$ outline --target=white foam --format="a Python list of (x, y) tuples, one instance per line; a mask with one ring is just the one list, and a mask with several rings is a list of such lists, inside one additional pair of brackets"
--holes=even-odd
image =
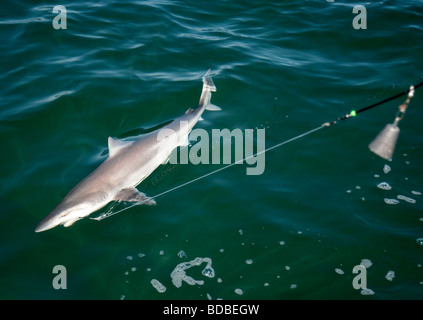
[(362, 259), (360, 265), (365, 266), (363, 267), (367, 268), (371, 267), (373, 263), (372, 263), (370, 259)]
[(360, 295), (374, 295), (374, 291), (368, 288), (364, 288), (366, 289), (362, 289), (360, 293), (362, 294)]
[(181, 258), (187, 257), (184, 251), (182, 250), (180, 250), (177, 255), (180, 259)]
[(203, 269), (202, 274), (207, 277), (212, 278), (214, 278), (215, 274), (214, 269), (210, 266), (212, 265), (208, 266), (207, 266)]
[(246, 262), (246, 264), (252, 264), (253, 262), (253, 260), (252, 259), (248, 259), (244, 262)]
[(386, 182), (382, 182), (378, 184), (377, 187), (384, 190), (390, 190), (393, 188)]
[(387, 174), (391, 171), (391, 167), (389, 165), (385, 164), (383, 170), (384, 173)]
[(392, 281), (393, 280), (395, 276), (395, 272), (391, 270), (389, 271), (388, 272), (385, 277), (388, 281)]
[(235, 293), (239, 295), (242, 295), (243, 294), (243, 290), (238, 288), (234, 290)]
[(344, 271), (343, 270), (339, 268), (335, 268), (335, 272), (338, 274), (343, 275), (344, 273)]
[(162, 293), (166, 291), (166, 287), (161, 283), (157, 280), (156, 279), (152, 279), (151, 282), (152, 286), (160, 293)]
[(414, 195), (422, 195), (422, 193), (418, 191), (412, 191), (410, 192)]
[(202, 258), (197, 257), (193, 260), (188, 262), (184, 262), (177, 265), (171, 274), (172, 282), (177, 288), (181, 287), (183, 281), (190, 285), (194, 285), (196, 284), (201, 285), (205, 284), (203, 280), (196, 280), (186, 274), (185, 270), (186, 270), (192, 267), (201, 265), (204, 262), (208, 263), (204, 269), (203, 268), (202, 274), (207, 277), (212, 278), (215, 276), (215, 272), (211, 265), (212, 265), (212, 260), (206, 257)]
[(412, 203), (412, 204), (416, 203), (416, 200), (405, 196), (403, 195), (399, 195), (398, 194), (397, 199), (406, 201), (407, 202)]
[(422, 246), (423, 246), (423, 238), (419, 238), (415, 240), (418, 242), (417, 243)]
[(395, 199), (384, 198), (384, 201), (386, 204), (395, 205), (399, 203), (399, 201)]

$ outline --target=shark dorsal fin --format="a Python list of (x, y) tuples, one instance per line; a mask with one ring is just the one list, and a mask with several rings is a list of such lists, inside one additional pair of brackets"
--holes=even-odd
[(133, 141), (130, 141), (118, 140), (111, 137), (109, 137), (108, 140), (109, 157), (113, 157), (116, 154), (121, 150), (131, 145), (132, 145)]

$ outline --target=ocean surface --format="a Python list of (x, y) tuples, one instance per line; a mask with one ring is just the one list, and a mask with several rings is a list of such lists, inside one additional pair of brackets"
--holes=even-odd
[[(419, 0), (358, 2), (350, 1), (129, 1), (1, 1), (0, 28), (1, 42), (0, 85), (0, 299), (224, 299), (423, 299), (423, 88), (417, 89), (399, 126), (401, 131), (392, 161), (385, 160), (369, 151), (368, 145), (387, 123), (392, 123), (404, 96), (307, 135), (301, 135), (349, 113), (400, 93), (423, 80), (423, 2)], [(197, 126), (210, 134), (215, 129), (265, 131), (266, 148), (297, 138), (265, 153), (265, 171), (259, 175), (247, 175), (246, 169), (254, 166), (244, 161), (162, 195), (155, 206), (137, 206), (99, 221), (86, 218), (67, 228), (62, 226), (37, 234), (34, 228), (74, 186), (108, 158), (107, 137), (119, 139), (150, 131), (198, 105), (204, 73), (210, 68), (217, 89), (211, 101), (222, 108), (221, 112), (205, 112)], [(152, 197), (221, 168), (226, 164), (163, 164), (137, 188)], [(52, 11), (55, 4), (64, 6), (67, 11)], [(357, 4), (367, 9), (352, 13)], [(366, 267), (353, 274), (355, 265)]]

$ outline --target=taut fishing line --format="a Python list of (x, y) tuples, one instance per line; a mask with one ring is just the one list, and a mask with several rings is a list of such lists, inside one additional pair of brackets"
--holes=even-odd
[(177, 186), (151, 197), (149, 197), (145, 200), (134, 203), (122, 209), (112, 213), (113, 208), (120, 202), (115, 202), (109, 209), (108, 211), (94, 218), (90, 217), (90, 219), (98, 221), (105, 219), (129, 209), (155, 199), (176, 190), (198, 181), (243, 162), (259, 155), (282, 146), (286, 144), (297, 140), (336, 123), (341, 120), (345, 120), (351, 117), (354, 117), (358, 114), (365, 111), (386, 103), (407, 94), (411, 91), (413, 91), (423, 85), (423, 81), (407, 90), (388, 98), (363, 108), (356, 111), (353, 110), (349, 113), (330, 122), (327, 122), (313, 129), (277, 144), (235, 162), (215, 170)]

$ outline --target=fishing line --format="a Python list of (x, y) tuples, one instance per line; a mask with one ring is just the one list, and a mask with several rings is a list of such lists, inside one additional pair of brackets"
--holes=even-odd
[[(297, 140), (336, 123), (341, 120), (345, 120), (351, 117), (354, 117), (358, 114), (398, 98), (409, 93), (411, 89), (409, 89), (398, 94), (373, 104), (363, 108), (356, 111), (352, 110), (350, 113), (338, 118), (333, 121), (324, 123), (320, 126), (289, 139), (265, 149), (261, 151), (230, 164), (223, 167), (215, 170), (196, 178), (172, 188), (165, 191), (142, 201), (141, 202), (137, 202), (116, 212), (110, 212), (119, 202), (115, 202), (109, 209), (108, 211), (94, 218), (90, 218), (90, 219), (98, 221), (108, 218), (114, 215), (157, 198), (186, 186), (222, 171), (227, 169), (235, 165), (243, 162), (249, 159), (257, 156), (264, 153), (282, 146), (286, 144)], [(423, 85), (423, 81), (413, 87), (416, 89)]]
[(90, 219), (100, 221), (104, 219), (136, 206), (143, 204), (143, 203), (154, 199), (181, 188), (212, 175), (229, 168), (237, 164), (242, 163), (247, 160), (269, 151), (276, 148), (280, 147), (288, 143), (299, 139), (317, 131), (326, 127), (326, 124), (323, 124), (318, 127), (282, 142), (249, 156), (230, 164), (203, 175), (194, 179), (184, 183), (165, 191), (140, 202), (135, 203), (127, 207), (115, 212), (109, 212), (113, 209), (114, 205), (106, 212), (97, 217), (93, 218), (90, 217)]

